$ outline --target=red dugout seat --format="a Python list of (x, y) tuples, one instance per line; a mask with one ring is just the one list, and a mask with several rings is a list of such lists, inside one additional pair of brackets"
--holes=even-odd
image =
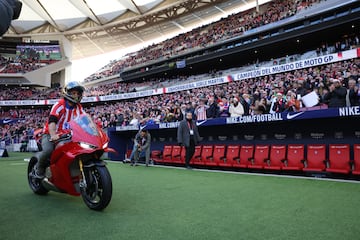
[(176, 145), (174, 146), (173, 147), (173, 148), (171, 156), (171, 162), (175, 163), (179, 163), (180, 162), (181, 154), (182, 147), (177, 145)]
[(240, 145), (230, 145), (227, 147), (226, 154), (225, 158), (222, 158), (219, 163), (219, 166), (226, 167), (232, 167), (234, 163), (236, 163), (240, 161)]
[(286, 145), (272, 145), (270, 149), (270, 156), (268, 160), (265, 164), (264, 167), (264, 169), (275, 170), (281, 170), (286, 157)]
[(360, 144), (354, 144), (353, 150), (354, 156), (352, 171), (352, 174), (356, 175), (360, 175)]
[(326, 172), (339, 173), (346, 174), (350, 173), (351, 168), (350, 157), (350, 145), (348, 144), (329, 144), (329, 156), (328, 163), (329, 167), (327, 169), (326, 167)]
[(326, 145), (324, 144), (311, 144), (307, 146), (307, 157), (305, 163), (305, 167), (302, 169), (305, 171), (313, 171), (320, 172), (325, 170), (326, 152)]
[(131, 153), (132, 153), (132, 149), (128, 149), (126, 152), (126, 158), (129, 159), (130, 159)]
[(173, 147), (172, 145), (165, 145), (164, 148), (162, 155), (162, 159), (161, 162), (165, 162), (166, 163), (171, 162), (171, 158)]
[(198, 163), (198, 164), (203, 165), (205, 165), (205, 162), (208, 161), (209, 158), (213, 157), (213, 145), (203, 145), (202, 148), (201, 155), (200, 159), (201, 159)]
[(202, 165), (203, 164), (201, 160), (201, 157), (202, 145), (199, 145), (195, 146), (195, 151), (193, 156), (190, 162), (192, 164), (198, 165)]
[(253, 158), (249, 160), (249, 163), (248, 168), (257, 169), (263, 169), (264, 165), (266, 160), (269, 159), (269, 149), (270, 149), (269, 145), (256, 145), (255, 147), (254, 156)]
[(152, 161), (156, 162), (154, 163), (161, 162), (162, 162), (162, 159), (161, 154), (162, 154), (160, 150), (155, 150), (151, 151), (151, 157)]
[[(173, 155), (172, 158), (172, 162), (175, 163), (185, 163), (185, 153), (186, 151), (184, 146), (183, 146), (181, 147), (180, 148), (180, 153), (176, 153), (176, 155)], [(177, 148), (179, 146), (176, 146), (176, 151), (178, 151)]]
[(185, 146), (182, 146), (181, 157), (181, 162), (179, 163), (184, 163), (185, 165), (185, 159), (186, 151)]
[(300, 144), (289, 144), (287, 147), (287, 157), (284, 162), (283, 168), (281, 169), (286, 170), (302, 170), (304, 166), (303, 164), (304, 160), (304, 153), (305, 149), (304, 145)]
[(204, 159), (205, 161), (205, 165), (210, 166), (218, 166), (221, 160), (222, 162), (225, 157), (226, 146), (224, 145), (215, 145), (213, 151), (213, 155)]
[(250, 159), (252, 159), (254, 155), (254, 146), (252, 145), (241, 145), (240, 152), (240, 154), (239, 159), (234, 159), (237, 160), (233, 162), (233, 167), (243, 168), (247, 168), (249, 160)]

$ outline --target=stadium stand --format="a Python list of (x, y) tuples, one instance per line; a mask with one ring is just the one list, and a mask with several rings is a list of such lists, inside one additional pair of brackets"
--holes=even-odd
[[(249, 77), (243, 80), (230, 81), (226, 83), (158, 94), (143, 97), (139, 95), (135, 97), (115, 98), (122, 94), (142, 93), (147, 90), (165, 89), (187, 83), (191, 84), (202, 79), (233, 76), (232, 74), (241, 71), (260, 69), (265, 66), (276, 66), (305, 58), (310, 58), (335, 53), (341, 58), (343, 51), (359, 48), (359, 37), (355, 34), (334, 42), (326, 42), (312, 51), (265, 62), (259, 62), (225, 70), (209, 69), (208, 73), (194, 75), (181, 73), (166, 77), (162, 76), (139, 82), (118, 82), (91, 86), (87, 88), (84, 104), (86, 110), (104, 128), (139, 127), (132, 123), (147, 124), (170, 124), (180, 120), (186, 110), (195, 111), (203, 102), (206, 106), (208, 98), (214, 98), (216, 107), (222, 110), (230, 105), (234, 98), (238, 98), (245, 111), (243, 116), (253, 116), (276, 113), (300, 112), (328, 108), (328, 102), (325, 97), (333, 80), (337, 78), (348, 91), (352, 90), (350, 80), (355, 81), (355, 85), (359, 84), (359, 59), (351, 59), (256, 77)], [(325, 154), (318, 159), (318, 146), (310, 144), (288, 144), (276, 145), (272, 143), (265, 145), (258, 138), (255, 144), (246, 144), (242, 141), (235, 145), (233, 141), (206, 141), (197, 147), (191, 163), (198, 166), (219, 167), (241, 169), (260, 169), (276, 171), (315, 171), (333, 173), (355, 173), (358, 168), (355, 146), (349, 145), (350, 156), (343, 159), (333, 158), (332, 145), (328, 145), (329, 152), (326, 156), (326, 143), (321, 145), (321, 154)], [(237, 14), (214, 24), (209, 25), (131, 54), (121, 61), (113, 61), (95, 74), (85, 80), (89, 82), (118, 74), (124, 69), (165, 57), (171, 57), (181, 54), (189, 49), (203, 48), (240, 35), (246, 32), (291, 16), (319, 1), (296, 1), (295, 5), (290, 5), (290, 1), (274, 1), (268, 5), (269, 11), (255, 17), (253, 11)], [(30, 132), (42, 125), (46, 120), (50, 105), (20, 107), (11, 105), (0, 108), (0, 119), (13, 120), (17, 123), (0, 126), (3, 140), (15, 137), (20, 140), (21, 131), (25, 128)], [(45, 101), (60, 98), (60, 88), (40, 89), (31, 86), (19, 88), (8, 86), (0, 89), (0, 101), (24, 100)], [(155, 146), (151, 156), (156, 163), (183, 164), (184, 150), (170, 141)], [(315, 92), (319, 99), (318, 104), (310, 108), (305, 107), (296, 97)], [(174, 49), (180, 41), (185, 44), (192, 39), (197, 43)], [(349, 106), (359, 106), (359, 95)], [(6, 58), (1, 58), (5, 71), (9, 63)], [(352, 162), (352, 168), (346, 169), (346, 162)], [(351, 150), (354, 149), (354, 160), (350, 161)], [(219, 112), (216, 118), (226, 118)], [(273, 108), (278, 103), (283, 107)], [(166, 51), (159, 51), (160, 47)], [(238, 29), (231, 28), (236, 25)]]
[(154, 44), (135, 53), (128, 54), (126, 58), (118, 61), (114, 60), (100, 70), (85, 79), (85, 81), (92, 81), (118, 74), (126, 67), (130, 67), (154, 60), (161, 58), (169, 58), (195, 48), (201, 48), (215, 44), (218, 42), (241, 35), (245, 32), (252, 29), (281, 20), (294, 15), (298, 12), (320, 2), (316, 0), (308, 1), (297, 1), (295, 2), (290, 0), (282, 1), (276, 0), (264, 5), (264, 12), (260, 14), (256, 13), (255, 9), (252, 9), (244, 13), (242, 12), (233, 15), (211, 24), (198, 28), (165, 41), (158, 44)]
[[(23, 43), (19, 43), (16, 47), (16, 52), (11, 53), (7, 53), (4, 57), (2, 53), (0, 48), (0, 74), (15, 74), (20, 73), (22, 74), (36, 70), (40, 68), (59, 61), (63, 59), (62, 58), (59, 45), (31, 45)], [(2, 42), (0, 42), (0, 47), (1, 49)]]

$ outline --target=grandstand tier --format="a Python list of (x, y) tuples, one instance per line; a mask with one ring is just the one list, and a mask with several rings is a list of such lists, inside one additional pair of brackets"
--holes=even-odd
[[(82, 104), (98, 125), (109, 131), (112, 146), (118, 151), (118, 155), (110, 154), (111, 160), (122, 160), (132, 148), (132, 138), (141, 126), (149, 130), (153, 138), (152, 147), (154, 157), (158, 158), (168, 145), (176, 145), (176, 129), (186, 110), (194, 112), (203, 140), (198, 148), (194, 161), (212, 167), (244, 166), (253, 168), (273, 170), (283, 169), (283, 158), (272, 153), (273, 145), (320, 144), (352, 144), (358, 142), (360, 135), (356, 126), (360, 113), (360, 75), (359, 8), (358, 1), (296, 1), (275, 1), (263, 6), (257, 14), (254, 9), (231, 16), (216, 23), (200, 28), (131, 54), (119, 61), (114, 61), (86, 80), (87, 89)], [(2, 69), (5, 73), (0, 74), (0, 82), (4, 79), (0, 99), (0, 124), (1, 140), (7, 144), (19, 141), (24, 130), (30, 136), (34, 129), (41, 127), (48, 117), (49, 109), (61, 96), (61, 88), (64, 78), (64, 72), (57, 72), (66, 59), (39, 65), (39, 61), (58, 57), (35, 47), (19, 47), (13, 48), (18, 57), (13, 63), (6, 57), (2, 58)], [(247, 145), (251, 149), (258, 149), (256, 145), (264, 146), (269, 152), (269, 159), (255, 155), (249, 159), (233, 156), (231, 165), (226, 160), (228, 146)], [(183, 149), (177, 146), (174, 156), (168, 154), (159, 161), (182, 164), (183, 159)], [(335, 173), (345, 164), (341, 163), (323, 167)], [(333, 94), (335, 85), (348, 95), (339, 98)], [(209, 152), (217, 152), (216, 156), (208, 156), (205, 160), (200, 156), (203, 149)], [(288, 160), (289, 168), (306, 168)], [(244, 26), (235, 24), (244, 18), (249, 25)], [(193, 40), (197, 43), (184, 48), (182, 44)], [(45, 87), (51, 73), (52, 88)], [(34, 62), (28, 62), (29, 57), (35, 61), (36, 68), (31, 67)], [(212, 115), (208, 114), (209, 107), (215, 109)], [(325, 157), (328, 165), (335, 160)], [(291, 11), (303, 5), (301, 11)], [(172, 49), (179, 44), (179, 50)]]

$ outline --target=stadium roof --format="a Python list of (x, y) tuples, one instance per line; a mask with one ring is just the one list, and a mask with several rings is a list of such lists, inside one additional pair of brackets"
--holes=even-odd
[[(45, 38), (57, 39), (56, 37), (64, 36), (71, 41), (73, 46), (72, 59), (77, 59), (100, 54), (133, 46), (168, 34), (177, 31), (188, 28), (192, 26), (205, 24), (210, 18), (223, 17), (242, 8), (254, 7), (256, 0), (189, 0), (185, 1), (173, 0), (58, 0), (22, 0), (23, 8), (19, 19), (13, 22), (6, 36), (13, 36)], [(258, 1), (261, 3), (266, 1)]]

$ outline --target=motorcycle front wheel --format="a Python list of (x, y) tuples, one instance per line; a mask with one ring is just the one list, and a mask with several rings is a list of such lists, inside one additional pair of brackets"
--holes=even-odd
[(86, 180), (86, 186), (81, 187), (81, 194), (83, 199), (85, 203), (90, 209), (100, 211), (107, 207), (112, 197), (112, 182), (110, 174), (108, 170), (105, 166), (93, 166), (88, 168), (84, 168), (84, 172)]

